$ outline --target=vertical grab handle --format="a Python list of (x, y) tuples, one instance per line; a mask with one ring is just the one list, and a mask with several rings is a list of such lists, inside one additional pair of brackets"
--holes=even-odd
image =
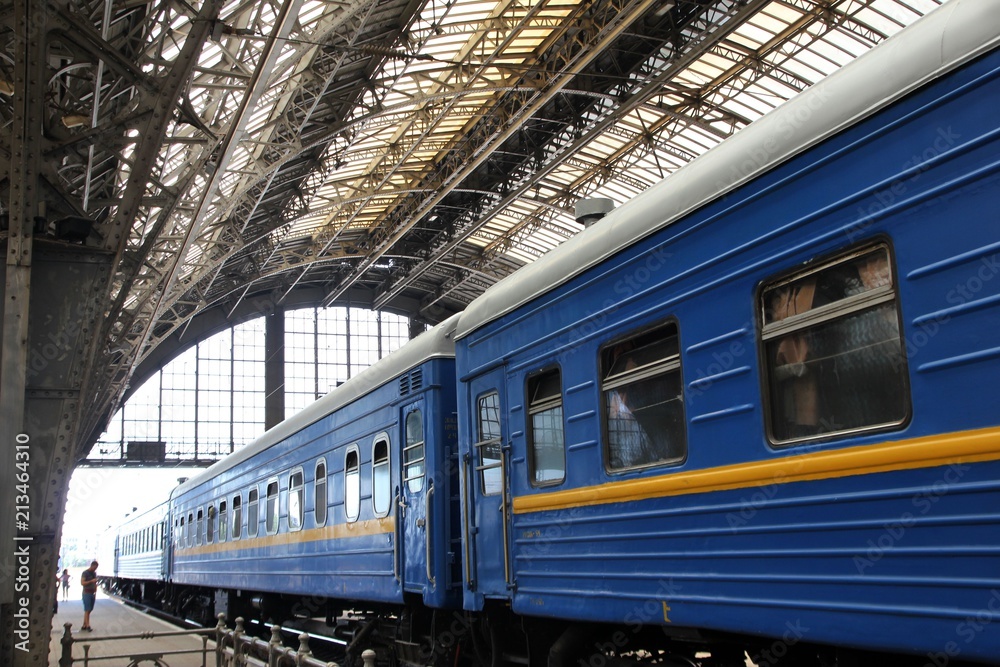
[(462, 458), (462, 464), (460, 467), (460, 482), (463, 524), (464, 562), (464, 573), (465, 585), (471, 591), (473, 587), (471, 568), (471, 564), (470, 543), (473, 537), (470, 528), (469, 515), (471, 511), (469, 504), (469, 486), (471, 482), (470, 475), (472, 474), (467, 471), (471, 466), (471, 458), (469, 454), (465, 454)]
[(512, 578), (510, 556), (510, 547), (508, 529), (510, 521), (507, 467), (508, 447), (502, 447), (500, 456), (501, 464), (501, 509), (502, 524), (501, 529), (503, 541), (503, 549), (505, 582), (509, 587), (512, 582)]
[(429, 480), (428, 487), (425, 497), (425, 518), (426, 572), (428, 581), (432, 587), (436, 587), (436, 581), (432, 571), (432, 561), (433, 541), (431, 527), (432, 504), (431, 500), (435, 489), (433, 480)]
[[(401, 584), (401, 579), (399, 571), (399, 543), (401, 534), (400, 529), (399, 520), (401, 512), (397, 511), (396, 514), (397, 520), (394, 521), (393, 540), (393, 552), (392, 556), (393, 566), (393, 575), (396, 582)], [(394, 508), (398, 508), (401, 499), (399, 487), (396, 487), (393, 503)]]

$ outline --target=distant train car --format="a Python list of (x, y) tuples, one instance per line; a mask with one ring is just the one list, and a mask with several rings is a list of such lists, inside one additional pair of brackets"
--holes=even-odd
[(528, 627), (525, 655), (549, 645), (549, 666), (640, 663), (668, 651), (680, 661), (696, 662), (699, 640), (741, 637), (759, 663), (766, 652), (801, 664), (821, 646), (879, 650), (947, 660), (1000, 660), (1000, 400), (994, 386), (1000, 374), (1000, 32), (995, 5), (973, 1), (950, 2), (479, 297), (461, 316), (456, 347), (466, 544), (465, 606), (500, 619), (506, 614), (552, 619), (547, 625), (508, 621), (504, 629)]
[(162, 600), (163, 584), (167, 577), (169, 565), (167, 548), (168, 502), (163, 502), (149, 509), (135, 514), (122, 523), (114, 532), (109, 532), (109, 539), (101, 538), (102, 549), (99, 571), (102, 579), (107, 583), (109, 575), (114, 580), (106, 586), (113, 592), (139, 602), (158, 603)]
[(457, 487), (453, 319), (426, 332), (242, 449), (176, 488), (171, 496), (172, 535), (170, 580), (176, 610), (206, 618), (217, 610), (229, 610), (231, 617), (258, 607), (265, 617), (276, 621), (297, 613), (332, 614), (347, 604), (357, 612), (383, 605), (419, 604), (423, 608), (458, 607), (461, 583), (454, 564), (459, 546)]

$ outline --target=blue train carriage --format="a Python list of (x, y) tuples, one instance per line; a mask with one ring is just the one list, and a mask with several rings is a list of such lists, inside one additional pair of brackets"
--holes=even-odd
[[(675, 639), (737, 638), (758, 664), (794, 654), (893, 652), (923, 664), (973, 660), (1000, 661), (1000, 404), (994, 387), (1000, 371), (1000, 80), (999, 23), (992, 3), (958, 0), (947, 4), (491, 289), (464, 312), (456, 335), (465, 534), (469, 537), (464, 603), (474, 610), (509, 605), (519, 614), (600, 624), (543, 623), (552, 663), (604, 665), (613, 658), (638, 661), (666, 650), (695, 661), (695, 648)], [(712, 651), (738, 662), (742, 651), (717, 640)]]
[(164, 588), (169, 566), (168, 537), (168, 502), (161, 502), (154, 507), (134, 513), (109, 533), (113, 535), (112, 552), (102, 552), (98, 571), (107, 590), (120, 597), (137, 603), (158, 606), (162, 603)]
[(173, 606), (176, 612), (207, 618), (217, 612), (279, 622), (294, 616), (324, 616), (331, 620), (347, 608), (358, 613), (409, 603), (434, 608), (460, 607), (459, 530), (456, 448), (453, 318), (422, 334), (250, 444), (177, 488), (171, 496)]

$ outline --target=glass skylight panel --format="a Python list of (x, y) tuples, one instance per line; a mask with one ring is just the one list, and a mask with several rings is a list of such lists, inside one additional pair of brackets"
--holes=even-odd
[(738, 28), (734, 33), (733, 39), (742, 39), (752, 50), (756, 51), (762, 46), (772, 41), (774, 37), (774, 33), (766, 30), (757, 25), (751, 20)]

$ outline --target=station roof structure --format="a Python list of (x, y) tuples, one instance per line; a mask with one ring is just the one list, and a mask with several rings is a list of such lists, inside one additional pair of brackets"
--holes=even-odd
[[(322, 306), (342, 302), (391, 309), (433, 324), (462, 309), (487, 288), (580, 231), (573, 205), (584, 197), (608, 197), (619, 205), (939, 5), (936, 0), (73, 0), (46, 3), (48, 80), (35, 144), (42, 149), (40, 230), (70, 248), (100, 249), (114, 258), (99, 335), (107, 343), (90, 366), (91, 384), (109, 405), (120, 399), (133, 371), (163, 342), (209, 312), (231, 318), (248, 299), (264, 296), (277, 306), (305, 291)], [(0, 71), (0, 117), (5, 152), (15, 154), (13, 54), (23, 45), (15, 25), (5, 31)], [(2, 187), (9, 199), (15, 177), (9, 171)]]

